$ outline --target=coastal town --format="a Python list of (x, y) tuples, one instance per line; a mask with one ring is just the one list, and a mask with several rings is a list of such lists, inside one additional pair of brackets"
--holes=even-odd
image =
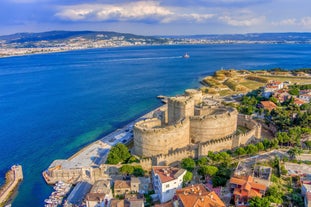
[[(275, 36), (270, 34), (271, 37), (262, 39), (260, 34), (228, 35), (214, 35), (192, 36), (145, 36), (123, 33), (109, 32), (75, 31), (71, 32), (67, 31), (49, 31), (51, 32), (35, 33), (20, 33), (4, 36), (0, 36), (0, 57), (20, 56), (25, 55), (48, 53), (63, 52), (67, 51), (88, 49), (117, 47), (159, 45), (193, 45), (216, 44), (303, 44), (310, 44), (310, 40), (305, 38), (305, 34), (301, 34), (291, 35), (289, 39), (286, 35), (281, 33)], [(262, 34), (263, 37), (266, 34)]]
[(163, 97), (164, 105), (89, 145), (68, 159), (64, 160), (55, 160), (42, 174), (47, 183), (54, 186), (54, 191), (45, 201), (45, 206), (85, 206), (89, 207), (110, 206), (226, 206), (310, 206), (311, 200), (311, 157), (310, 153), (311, 139), (310, 118), (311, 110), (311, 78), (310, 69), (292, 72), (277, 69), (270, 71), (217, 70), (213, 77), (206, 77), (204, 86), (199, 89), (187, 89), (184, 94), (172, 97)]

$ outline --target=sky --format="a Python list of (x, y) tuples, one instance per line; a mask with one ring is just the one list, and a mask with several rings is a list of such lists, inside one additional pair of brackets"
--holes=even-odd
[(12, 34), (22, 32), (39, 32), (55, 30), (81, 30), (110, 31), (131, 33), (141, 35), (185, 35), (208, 34), (237, 34), (271, 32), (311, 32), (311, 0), (0, 0), (0, 24), (1, 26), (0, 35)]

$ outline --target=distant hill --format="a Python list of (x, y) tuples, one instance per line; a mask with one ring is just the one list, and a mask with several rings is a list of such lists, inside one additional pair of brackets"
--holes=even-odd
[(88, 48), (113, 47), (118, 46), (146, 45), (177, 44), (215, 44), (238, 43), (271, 43), (275, 44), (292, 43), (311, 44), (311, 33), (260, 33), (238, 34), (225, 34), (201, 35), (179, 36), (145, 36), (126, 33), (120, 33), (108, 31), (47, 31), (49, 32), (31, 33), (18, 33), (10, 35), (0, 36), (0, 48), (61, 48), (61, 50), (66, 50)]
[(293, 42), (302, 43), (311, 43), (311, 33), (299, 33), (292, 32), (288, 33), (258, 33), (236, 34), (219, 34), (199, 35), (177, 36), (163, 36), (161, 37), (170, 38), (174, 38), (178, 39), (182, 38), (189, 39), (206, 40), (215, 41), (263, 41), (279, 43)]
[(7, 45), (13, 45), (23, 47), (27, 46), (30, 47), (41, 47), (48, 43), (54, 43), (54, 44), (77, 40), (90, 41), (94, 42), (103, 40), (114, 41), (120, 41), (120, 40), (133, 43), (137, 42), (142, 41), (146, 44), (158, 44), (165, 43), (166, 39), (159, 37), (145, 36), (126, 33), (121, 33), (106, 31), (47, 31), (49, 32), (31, 33), (18, 33), (10, 35), (0, 36), (0, 43)]

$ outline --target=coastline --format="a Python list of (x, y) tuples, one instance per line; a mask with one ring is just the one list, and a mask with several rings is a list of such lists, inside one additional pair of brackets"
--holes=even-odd
[(135, 123), (139, 121), (147, 118), (151, 118), (154, 112), (162, 109), (168, 105), (164, 104), (150, 111), (136, 119), (108, 134), (89, 144), (78, 151), (68, 158), (63, 160), (54, 160), (47, 169), (42, 172), (42, 175), (47, 184), (53, 185), (59, 180), (73, 184), (74, 184), (78, 181), (74, 178), (66, 179), (59, 179), (59, 177), (53, 178), (51, 175), (56, 171), (66, 171), (72, 169), (86, 169), (92, 167), (100, 167), (101, 164), (105, 164), (110, 148), (118, 143), (126, 144), (130, 143), (133, 139), (133, 134), (132, 129)]

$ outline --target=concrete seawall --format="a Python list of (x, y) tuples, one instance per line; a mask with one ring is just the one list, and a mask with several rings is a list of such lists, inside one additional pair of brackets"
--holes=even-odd
[(10, 170), (6, 173), (6, 180), (5, 184), (1, 187), (0, 196), (0, 206), (4, 206), (6, 203), (10, 198), (14, 190), (16, 190), (16, 189), (23, 178), (22, 166), (20, 165), (13, 165)]

